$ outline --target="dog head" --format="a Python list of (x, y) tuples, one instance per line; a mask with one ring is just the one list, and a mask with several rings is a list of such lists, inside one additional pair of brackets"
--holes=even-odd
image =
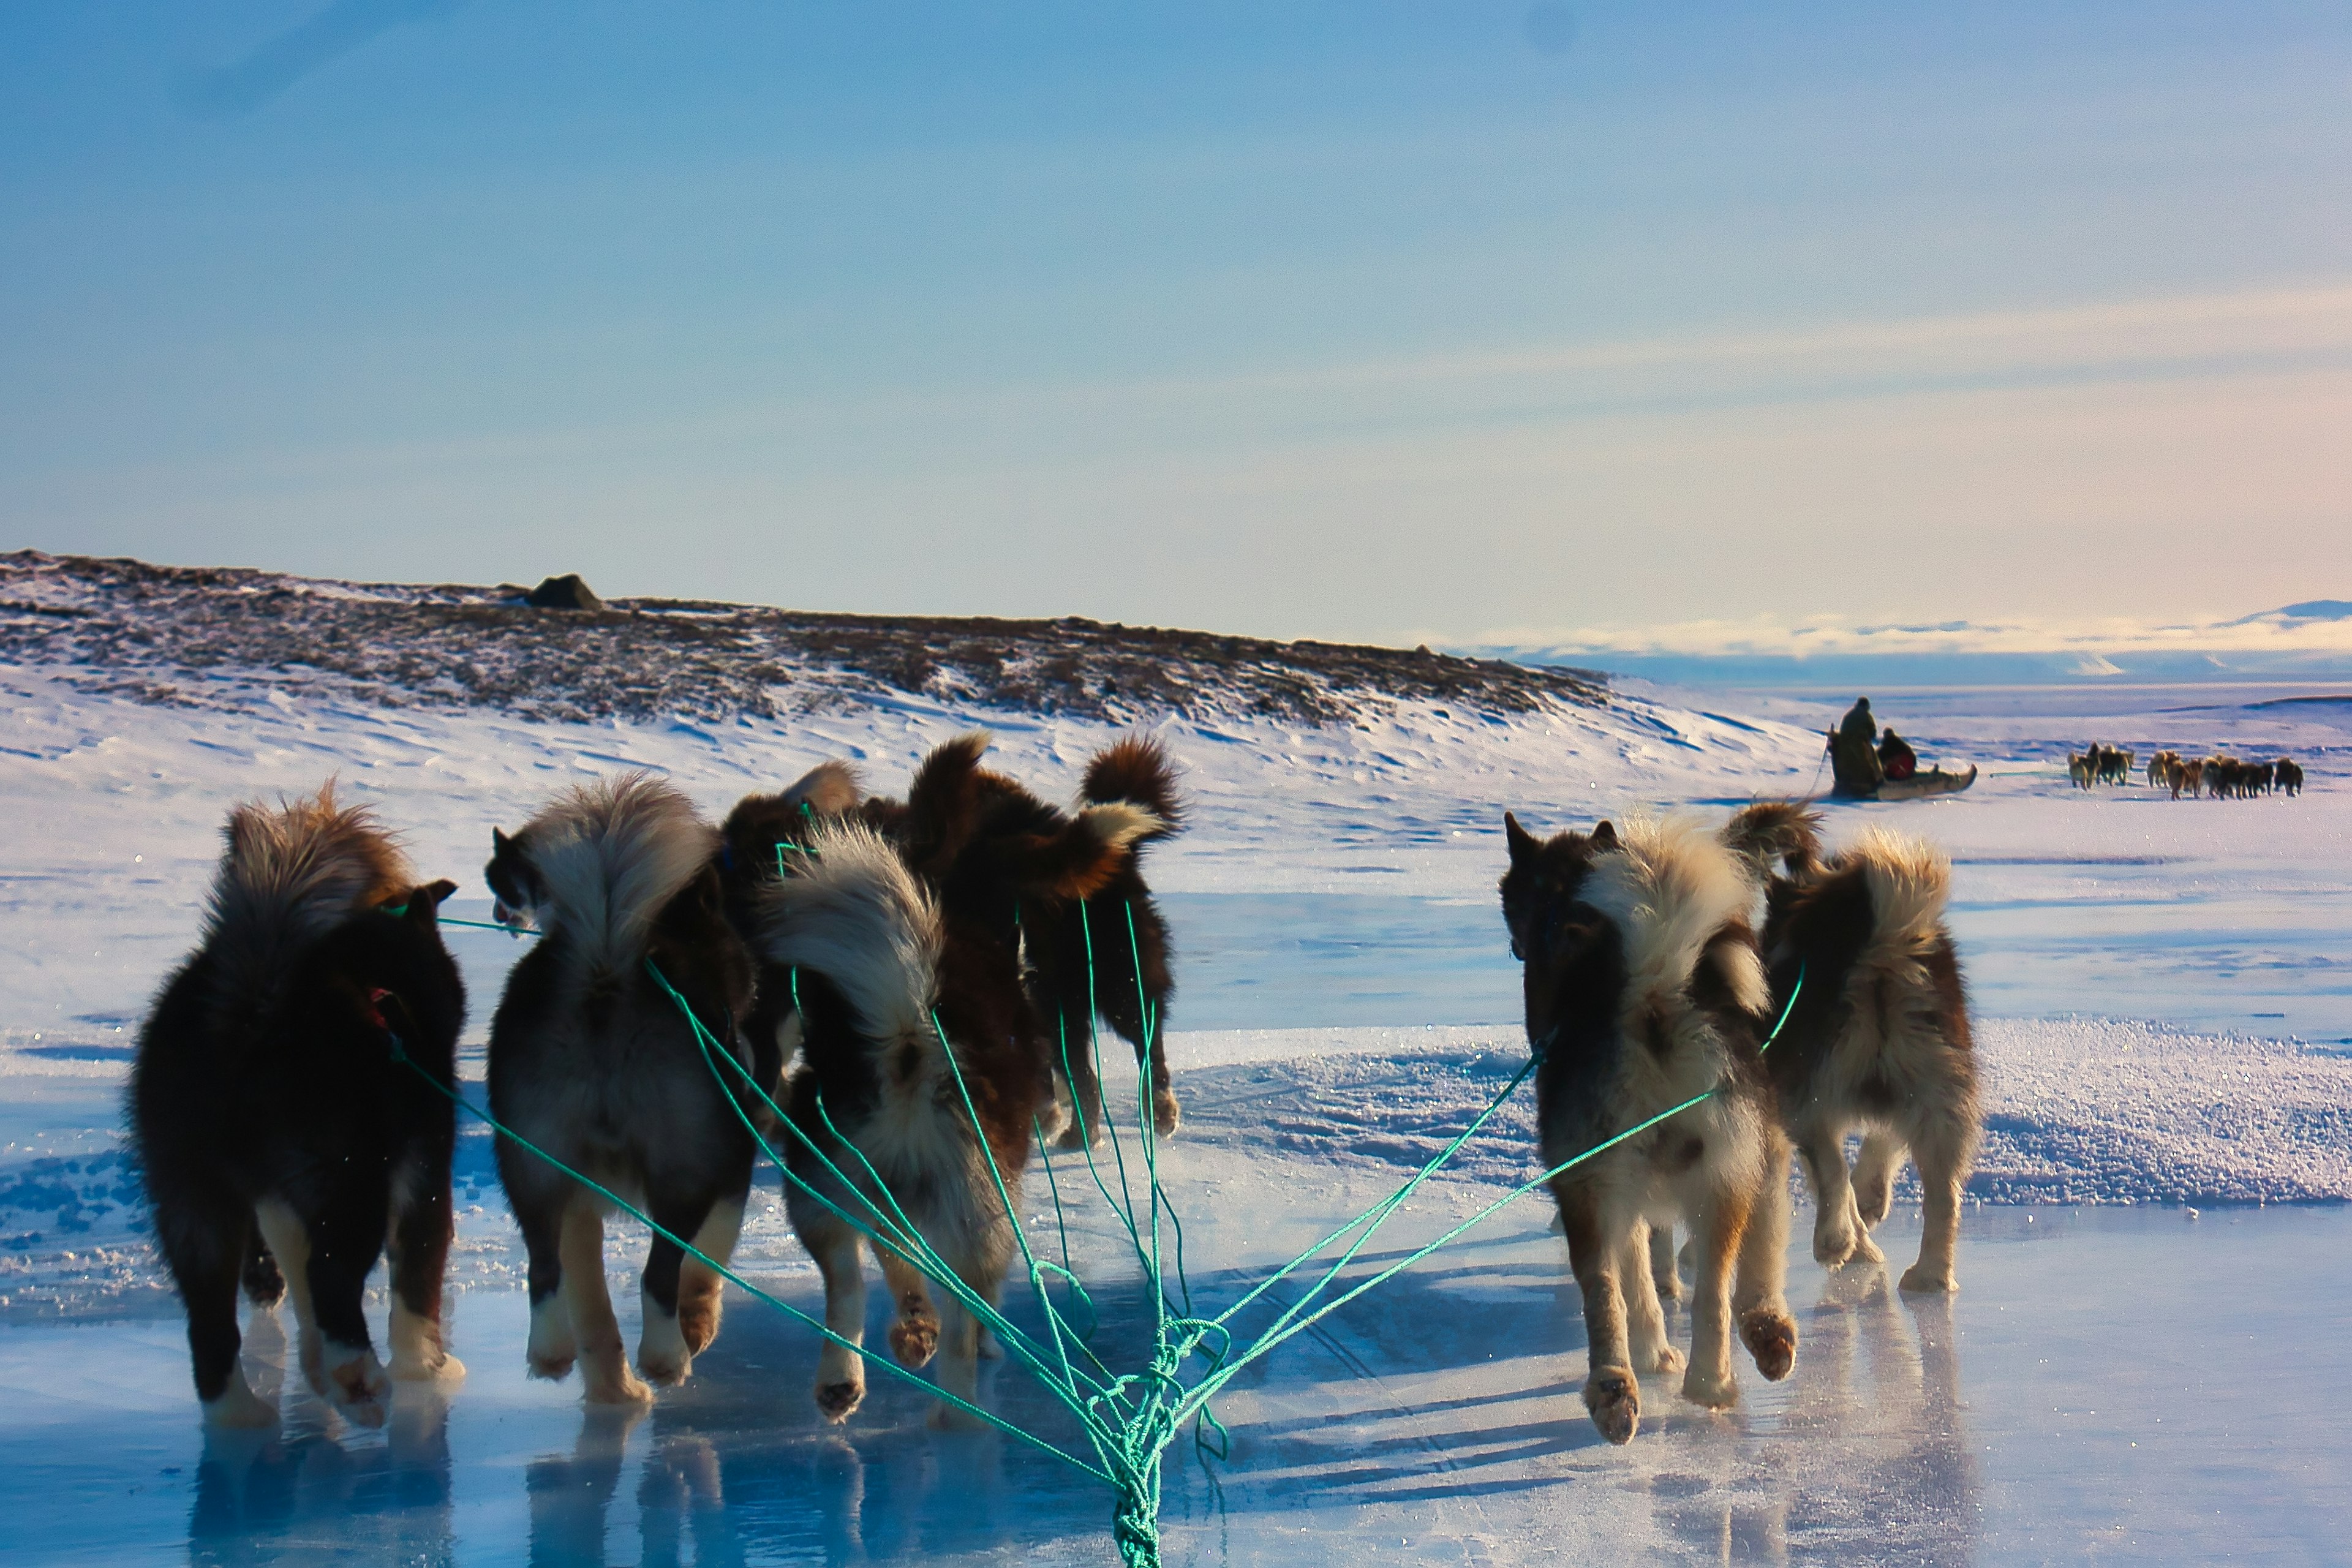
[(485, 867), (486, 879), (494, 895), (493, 921), (521, 930), (534, 925), (536, 912), (544, 900), (544, 886), (530, 858), (528, 830), (510, 837), (495, 826), (493, 830), (494, 855)]
[(1546, 1045), (1558, 1031), (1562, 997), (1612, 976), (1622, 982), (1622, 933), (1607, 914), (1584, 898), (1587, 886), (1602, 857), (1623, 853), (1612, 824), (1603, 819), (1586, 835), (1569, 830), (1542, 840), (1530, 834), (1507, 811), (1505, 824), (1510, 864), (1499, 886), (1514, 957), (1521, 961), (1529, 1039)]

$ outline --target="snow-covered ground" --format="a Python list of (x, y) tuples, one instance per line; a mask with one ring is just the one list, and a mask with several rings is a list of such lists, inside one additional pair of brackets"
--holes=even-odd
[[(1976, 760), (1985, 775), (1966, 796), (1906, 806), (1831, 807), (1832, 835), (1880, 819), (1933, 836), (1956, 858), (1956, 915), (1982, 1019), (1990, 1127), (1962, 1250), (1966, 1291), (1950, 1309), (1899, 1306), (1871, 1280), (1800, 1274), (1812, 1314), (1798, 1376), (1720, 1421), (1673, 1406), (1627, 1451), (1595, 1448), (1575, 1400), (1582, 1341), (1558, 1248), (1531, 1202), (1497, 1219), (1491, 1237), (1365, 1299), (1226, 1401), (1240, 1444), (1230, 1466), (1170, 1463), (1171, 1561), (1314, 1562), (1364, 1554), (1513, 1561), (1613, 1544), (1677, 1560), (2326, 1557), (2319, 1521), (2347, 1477), (2343, 1420), (2318, 1391), (2345, 1385), (2341, 1320), (2345, 1211), (2237, 1206), (2352, 1196), (2352, 999), (2340, 935), (2352, 922), (2352, 705), (2196, 691), (1917, 693), (1876, 703), (1928, 755)], [(1058, 793), (1109, 731), (1094, 722), (964, 710), (922, 697), (786, 720), (563, 724), (236, 689), (212, 706), (150, 707), (19, 666), (0, 671), (0, 794), (15, 822), (0, 868), (0, 1493), (35, 1557), (277, 1559), (331, 1543), (362, 1559), (832, 1561), (961, 1554), (1106, 1560), (1108, 1500), (1014, 1451), (928, 1438), (911, 1397), (879, 1394), (845, 1436), (814, 1426), (807, 1336), (740, 1300), (719, 1350), (633, 1434), (582, 1424), (570, 1390), (520, 1380), (517, 1253), (478, 1132), (462, 1145), (456, 1348), (475, 1371), (446, 1405), (408, 1409), (388, 1436), (347, 1432), (291, 1394), (286, 1433), (248, 1451), (199, 1441), (173, 1301), (159, 1285), (117, 1141), (115, 1102), (143, 999), (189, 943), (229, 800), (340, 780), (407, 834), (419, 867), (467, 883), (450, 912), (481, 919), (489, 826), (516, 824), (561, 783), (622, 765), (660, 767), (715, 812), (831, 754), (856, 758), (887, 789), (931, 743), (979, 722), (997, 731), (1000, 765)], [(1160, 733), (1188, 769), (1194, 827), (1154, 856), (1184, 957), (1171, 1047), (1189, 1115), (1167, 1169), (1211, 1297), (1381, 1193), (1438, 1146), (1523, 1060), (1514, 976), (1492, 901), (1505, 806), (1541, 827), (1657, 805), (1709, 811), (1811, 784), (1829, 703), (1639, 688), (1611, 707), (1495, 718), (1436, 701), (1379, 705), (1347, 730), (1238, 721), (1171, 721)], [(2301, 801), (2173, 802), (2144, 790), (2069, 791), (2062, 754), (2092, 740), (2303, 757), (2313, 779)], [(1528, 1173), (1528, 1119), (1514, 1107), (1396, 1225), (1400, 1245)], [(746, 1270), (794, 1300), (816, 1294), (768, 1184), (746, 1240)], [(474, 996), (475, 1050), (513, 945), (496, 932), (452, 931)], [(1040, 1399), (1010, 1370), (993, 1386), (1006, 1410), (1045, 1418)]]

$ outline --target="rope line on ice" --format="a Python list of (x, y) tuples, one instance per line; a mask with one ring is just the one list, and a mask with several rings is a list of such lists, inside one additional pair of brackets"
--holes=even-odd
[[(1114, 1489), (1113, 1540), (1126, 1568), (1158, 1568), (1161, 1461), (1166, 1448), (1189, 1424), (1202, 1447), (1222, 1458), (1230, 1447), (1210, 1403), (1244, 1368), (1560, 1175), (1716, 1096), (1713, 1088), (1660, 1112), (1517, 1185), (1433, 1240), (1328, 1300), (1321, 1300), (1386, 1222), (1476, 1134), (1542, 1063), (1549, 1039), (1532, 1043), (1529, 1058), (1455, 1137), (1392, 1193), (1295, 1256), (1213, 1318), (1196, 1315), (1184, 1268), (1181, 1224), (1159, 1179), (1156, 1134), (1148, 1113), (1136, 1118), (1147, 1204), (1140, 1218), (1118, 1120), (1105, 1109), (1118, 1192), (1097, 1160), (1080, 1105), (1082, 1148), (1093, 1184), (1125, 1231), (1154, 1301), (1154, 1344), (1145, 1371), (1117, 1373), (1089, 1345), (1099, 1321), (1091, 1297), (1070, 1262), (1066, 1213), (1041, 1128), (1038, 1141), (1059, 1235), (1062, 1262), (1036, 1256), (990, 1148), (953, 1048), (934, 1011), (930, 1018), (1005, 1215), (1012, 1226), (1047, 1332), (1041, 1342), (971, 1289), (926, 1241), (866, 1156), (835, 1128), (820, 1095), (814, 1104), (827, 1134), (855, 1156), (880, 1198), (866, 1195), (710, 1032), (650, 958), (645, 967), (689, 1024), (708, 1067), (745, 1129), (793, 1186), (924, 1276), (987, 1329), (1077, 1421), (1096, 1459), (1094, 1463), (960, 1397), (745, 1279), (614, 1193), (531, 1143), (413, 1062), (392, 1036), (393, 1056), (489, 1128), (578, 1182), (746, 1292), (896, 1376)], [(798, 1176), (754, 1121), (722, 1063), (862, 1205), (864, 1215), (851, 1213)], [(1341, 1241), (1348, 1243), (1297, 1298), (1236, 1352), (1234, 1319)], [(1137, 1052), (1139, 1106), (1149, 1106), (1148, 1048), (1159, 1026), (1148, 996), (1140, 996), (1145, 1046)], [(1056, 1279), (1088, 1321), (1083, 1331), (1067, 1321), (1046, 1287)], [(1761, 1049), (1769, 1050), (1785, 1026), (1805, 983), (1802, 969)], [(1088, 907), (1079, 905), (1093, 1001), (1094, 951)], [(1099, 1032), (1090, 1022), (1087, 1040), (1100, 1081)], [(1207, 1369), (1188, 1385), (1181, 1371), (1198, 1354)], [(1165, 1263), (1173, 1262), (1181, 1305), (1170, 1298)], [(1169, 1220), (1173, 1258), (1162, 1256), (1161, 1215)], [(520, 932), (521, 928), (454, 919), (449, 923)], [(1138, 942), (1132, 906), (1126, 911), (1131, 950)], [(1069, 1045), (1066, 1023), (1059, 1046), (1067, 1077)]]

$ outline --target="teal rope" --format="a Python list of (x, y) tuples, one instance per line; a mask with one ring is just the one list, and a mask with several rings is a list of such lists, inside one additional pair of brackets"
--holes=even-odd
[(476, 1107), (408, 1056), (397, 1036), (386, 1030), (393, 1060), (409, 1068), (444, 1097), (503, 1136), (586, 1188), (761, 1301), (811, 1327), (826, 1339), (854, 1352), (877, 1367), (927, 1390), (1016, 1437), (1107, 1483), (1111, 1478), (1076, 1457), (968, 1402), (960, 1399), (832, 1331), (824, 1322), (747, 1280), (727, 1265), (667, 1228), (635, 1205), (497, 1120), (489, 1111)]
[[(1098, 1315), (1070, 1260), (1066, 1217), (1041, 1128), (1033, 1123), (1055, 1207), (1062, 1263), (1039, 1258), (1031, 1247), (953, 1048), (935, 1011), (930, 1020), (1048, 1325), (1051, 1346), (1040, 1345), (961, 1279), (929, 1246), (862, 1150), (839, 1133), (820, 1097), (815, 1106), (827, 1135), (856, 1156), (881, 1202), (852, 1180), (703, 1025), (685, 998), (648, 958), (646, 969), (689, 1022), (707, 1064), (739, 1119), (787, 1179), (841, 1219), (922, 1273), (994, 1333), (1077, 1418), (1100, 1463), (1094, 1466), (845, 1339), (818, 1320), (762, 1290), (606, 1189), (476, 1109), (393, 1046), (394, 1054), (457, 1104), (761, 1300), (885, 1370), (1109, 1485), (1116, 1492), (1113, 1540), (1127, 1568), (1155, 1568), (1160, 1561), (1158, 1525), (1164, 1448), (1189, 1420), (1200, 1447), (1223, 1457), (1231, 1442), (1210, 1403), (1243, 1368), (1568, 1171), (1717, 1096), (1719, 1086), (1669, 1108), (1517, 1186), (1431, 1242), (1320, 1305), (1316, 1304), (1414, 1191), (1454, 1156), (1538, 1067), (1545, 1043), (1460, 1133), (1394, 1193), (1296, 1256), (1213, 1319), (1193, 1317), (1180, 1217), (1159, 1179), (1155, 1125), (1142, 1109), (1150, 1104), (1150, 1057), (1159, 1023), (1145, 987), (1132, 904), (1126, 909), (1143, 1042), (1137, 1054), (1138, 1131), (1150, 1210), (1141, 1225), (1117, 1120), (1103, 1107), (1120, 1181), (1115, 1196), (1095, 1158), (1084, 1105), (1075, 1105), (1089, 1175), (1127, 1234), (1151, 1289), (1157, 1322), (1150, 1365), (1142, 1374), (1116, 1375), (1094, 1353), (1053, 1302), (1045, 1280), (1058, 1276), (1093, 1323)], [(872, 1218), (862, 1221), (795, 1173), (755, 1122), (719, 1065), (723, 1060)], [(1332, 1245), (1355, 1237), (1299, 1298), (1238, 1354), (1233, 1352), (1232, 1319)], [(1102, 1083), (1091, 918), (1079, 905), (1088, 970), (1088, 1051)], [(1171, 1222), (1183, 1308), (1178, 1311), (1165, 1287), (1159, 1225), (1163, 1211)], [(1768, 1050), (1784, 1028), (1805, 983), (1803, 969), (1760, 1050)], [(1196, 1352), (1210, 1358), (1204, 1375), (1188, 1388), (1179, 1373)], [(1072, 1342), (1103, 1374), (1082, 1373), (1071, 1358)], [(1065, 1077), (1070, 1077), (1066, 1017), (1059, 1022)], [(452, 919), (447, 923), (520, 932), (520, 928)], [(795, 1005), (799, 1003), (796, 967), (790, 974)]]

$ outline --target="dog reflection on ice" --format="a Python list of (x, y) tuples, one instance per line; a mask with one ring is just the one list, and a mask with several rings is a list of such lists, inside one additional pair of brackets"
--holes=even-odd
[[(1981, 1478), (1965, 1424), (1952, 1301), (1947, 1295), (1899, 1298), (1883, 1264), (1873, 1262), (1831, 1271), (1803, 1328), (1808, 1353), (1799, 1361), (1778, 1431), (1759, 1434), (1720, 1426), (1689, 1430), (1690, 1447), (1636, 1450), (1658, 1468), (1641, 1480), (1661, 1534), (1682, 1545), (1668, 1560), (1782, 1564), (1796, 1559), (1962, 1564), (1973, 1560)], [(1718, 1444), (1734, 1448), (1741, 1458), (1718, 1468), (1705, 1461)]]

